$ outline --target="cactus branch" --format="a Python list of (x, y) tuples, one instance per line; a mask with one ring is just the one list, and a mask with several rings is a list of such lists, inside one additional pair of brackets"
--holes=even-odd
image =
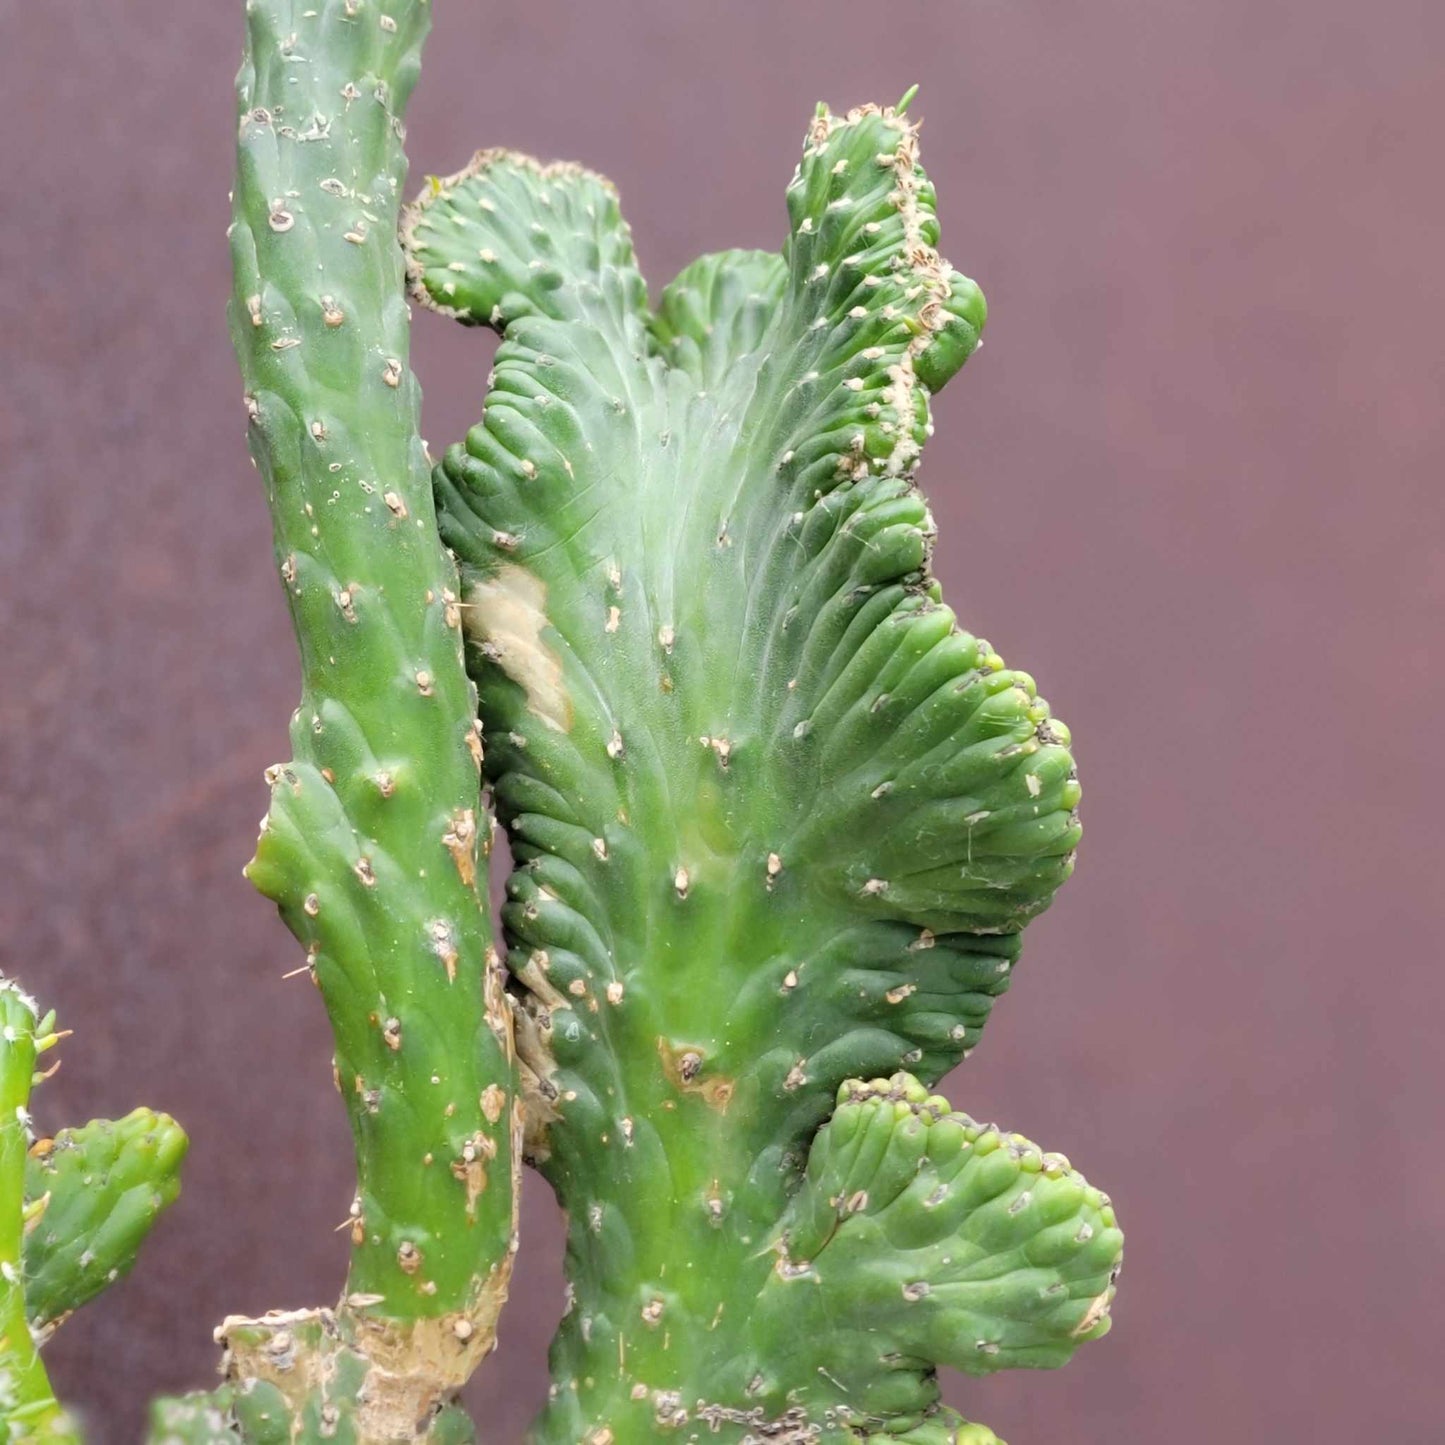
[(1045, 1153), (1023, 1137), (976, 1123), (904, 1073), (891, 1079), (843, 1086), (836, 1111), (813, 1142), (805, 1179), (772, 1239), (773, 1271), (759, 1298), (754, 1331), (774, 1341), (767, 1384), (795, 1402), (817, 1392), (857, 1404), (874, 1391), (898, 1392), (921, 1361), (944, 1363), (975, 1376), (1013, 1367), (1052, 1367), (1063, 1363), (1080, 1344), (1105, 1334), (1123, 1245), (1110, 1203), (1059, 1155)]
[(246, 53), (238, 80), (239, 142), (231, 244), (235, 280), (230, 327), (243, 375), (251, 445), (271, 506), (278, 564), (300, 643), (303, 695), (292, 725), (293, 760), (270, 771), (271, 806), (248, 874), (301, 940), (333, 1026), (337, 1082), (351, 1121), (358, 1171), (349, 1280), (338, 1308), (223, 1324), (232, 1378), (271, 1380), (298, 1410), (330, 1391), (362, 1441), (408, 1438), (444, 1404), (491, 1346), (515, 1248), (514, 1101), (511, 1026), (485, 905), (474, 694), (463, 667), (456, 573), (438, 538), (418, 420), (419, 390), (408, 365), (408, 324), (396, 227), (403, 168), (403, 116), (430, 16), (426, 0), (248, 0)]
[(28, 1107), (38, 1055), (56, 1042), (53, 1017), (38, 1021), (36, 1005), (11, 981), (0, 977), (0, 1439), (80, 1442), (79, 1432), (55, 1398), (27, 1317), (24, 1265), (24, 1238), (27, 1221), (24, 1196), (29, 1120)]
[(41, 1139), (31, 1148), (26, 1168), (26, 1200), (30, 1212), (24, 1247), (27, 1312), (39, 1340), (46, 1341), (70, 1314), (127, 1272), (161, 1212), (173, 1204), (180, 1190), (179, 1172), (189, 1141), (173, 1119), (141, 1107), (120, 1121), (95, 1120), (81, 1128), (61, 1130), (53, 1139)]
[(731, 367), (753, 355), (764, 341), (787, 284), (787, 265), (776, 252), (733, 250), (705, 256), (692, 263), (663, 290), (651, 327), (654, 345), (670, 366), (686, 370), (704, 391), (725, 384)]

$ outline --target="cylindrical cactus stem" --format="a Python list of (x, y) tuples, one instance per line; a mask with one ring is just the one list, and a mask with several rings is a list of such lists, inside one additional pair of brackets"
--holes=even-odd
[[(359, 1439), (413, 1438), (416, 1422), (450, 1396), (490, 1347), (515, 1245), (515, 1095), (510, 1023), (485, 902), (475, 694), (463, 668), (456, 572), (437, 535), (425, 450), (418, 434), (419, 389), (408, 365), (408, 316), (396, 227), (404, 165), (402, 112), (416, 76), (431, 7), (420, 0), (248, 0), (246, 53), (238, 80), (239, 140), (231, 245), (235, 282), (230, 324), (243, 375), (251, 448), (269, 492), (278, 564), (300, 644), (304, 695), (291, 727), (294, 761), (271, 770), (272, 803), (249, 874), (304, 944), (336, 1036), (336, 1076), (352, 1125), (360, 1181), (350, 1221), (354, 1250), (346, 1294), (336, 1314), (315, 1314), (316, 1330), (298, 1330), (295, 1322), (229, 1322), (233, 1376), (273, 1378), (279, 1332), (324, 1350), (357, 1350), (387, 1377), (357, 1427)], [(327, 1364), (297, 1358), (283, 1388)]]
[(77, 1429), (56, 1400), (31, 1332), (26, 1313), (23, 1250), (26, 1225), (24, 1195), (27, 1151), (29, 1147), (27, 1106), (34, 1081), (37, 1056), (56, 1041), (53, 1015), (37, 1021), (37, 1007), (12, 981), (0, 978), (0, 1439), (11, 1441), (40, 1440), (62, 1442), (81, 1440)]

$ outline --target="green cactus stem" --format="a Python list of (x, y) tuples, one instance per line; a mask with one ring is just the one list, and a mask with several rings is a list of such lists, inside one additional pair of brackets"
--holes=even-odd
[(24, 1256), (27, 1221), (24, 1194), (27, 1152), (30, 1146), (28, 1105), (36, 1074), (36, 1058), (58, 1041), (53, 1013), (39, 1020), (36, 1005), (9, 979), (0, 978), (0, 1441), (80, 1442), (79, 1431), (55, 1398), (27, 1317)]
[(1079, 831), (1071, 740), (1027, 676), (958, 625), (929, 569), (935, 527), (913, 479), (930, 426), (930, 402), (979, 344), (983, 296), (939, 255), (934, 196), (903, 109), (867, 106), (841, 117), (819, 108), (787, 196), (790, 232), (782, 253), (728, 252), (694, 263), (650, 306), (612, 186), (582, 169), (487, 150), (459, 175), (432, 181), (402, 222), (413, 296), (433, 309), (502, 334), (481, 422), (435, 471), (442, 535), (460, 561), (468, 655), (487, 739), (486, 773), (517, 862), (505, 912), (531, 1152), (568, 1211), (571, 1305), (553, 1348), (553, 1389), (535, 1440), (620, 1445), (668, 1431), (680, 1439), (993, 1439), (940, 1409), (934, 1368), (1056, 1364), (1105, 1329), (1120, 1240), (1108, 1205), (1064, 1164), (930, 1101), (925, 1089), (971, 1050), (1018, 957), (1021, 931), (1070, 873)]
[(141, 1107), (120, 1121), (98, 1120), (38, 1142), (30, 1150), (25, 1172), (25, 1189), (29, 1218), (24, 1244), (26, 1306), (33, 1331), (43, 1343), (71, 1313), (130, 1270), (137, 1253), (161, 1213), (176, 1201), (180, 1187), (179, 1171), (189, 1142), (180, 1127), (169, 1117)]
[(424, 0), (248, 0), (246, 53), (238, 80), (239, 140), (231, 245), (235, 282), (230, 325), (245, 384), (250, 443), (271, 503), (277, 561), (300, 644), (303, 694), (291, 728), (292, 761), (271, 770), (271, 806), (248, 874), (301, 940), (333, 1026), (337, 1083), (351, 1121), (358, 1171), (349, 1280), (338, 1309), (224, 1323), (232, 1378), (272, 1380), (292, 1402), (349, 1378), (353, 1356), (368, 1366), (354, 1427), (359, 1441), (413, 1439), (491, 1347), (515, 1246), (515, 1111), (510, 1021), (486, 908), (474, 692), (463, 666), (457, 575), (437, 536), (426, 457), (418, 433), (419, 390), (408, 365), (408, 318), (396, 228), (404, 166), (402, 120), (431, 14)]

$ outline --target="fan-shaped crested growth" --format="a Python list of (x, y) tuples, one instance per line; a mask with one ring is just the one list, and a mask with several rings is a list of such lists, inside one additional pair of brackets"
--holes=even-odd
[[(840, 118), (820, 109), (787, 195), (790, 229), (782, 253), (726, 252), (694, 262), (650, 305), (613, 186), (586, 170), (488, 150), (457, 176), (432, 181), (402, 223), (413, 294), (430, 307), (502, 334), (480, 423), (435, 471), (440, 527), (460, 566), (464, 623), (486, 741), (485, 771), (517, 860), (504, 917), (518, 990), (520, 1051), (530, 1076), (530, 1147), (569, 1210), (574, 1303), (554, 1349), (556, 1384), (542, 1439), (640, 1439), (652, 1427), (890, 1431), (935, 1409), (934, 1363), (976, 1370), (1057, 1363), (1105, 1327), (1119, 1240), (1103, 1197), (1015, 1136), (976, 1130), (908, 1080), (883, 1090), (856, 1082), (905, 1070), (934, 1081), (971, 1048), (1017, 957), (1020, 932), (1069, 874), (1080, 829), (1069, 736), (1025, 675), (956, 623), (928, 569), (935, 528), (913, 478), (930, 428), (930, 400), (976, 348), (986, 315), (981, 292), (939, 255), (933, 191), (917, 161), (917, 128), (898, 110), (868, 106)], [(838, 1163), (841, 1135), (862, 1128), (869, 1146)]]

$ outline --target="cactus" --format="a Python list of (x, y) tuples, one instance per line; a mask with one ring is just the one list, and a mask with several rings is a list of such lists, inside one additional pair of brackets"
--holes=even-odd
[(180, 1189), (179, 1170), (189, 1144), (184, 1133), (171, 1118), (141, 1107), (120, 1121), (96, 1120), (78, 1129), (63, 1130), (53, 1139), (41, 1140), (31, 1148), (25, 1174), (25, 1195), (33, 1210), (25, 1240), (26, 1307), (32, 1328), (46, 1340), (72, 1312), (130, 1270), (140, 1247), (161, 1212), (174, 1203)]
[(80, 1439), (73, 1423), (56, 1400), (30, 1328), (26, 1303), (24, 1260), (24, 1235), (34, 1211), (27, 1208), (24, 1192), (26, 1155), (30, 1144), (28, 1103), (36, 1076), (36, 1058), (58, 1042), (52, 1014), (41, 1018), (35, 1003), (10, 980), (0, 978), (0, 1438), (22, 1440), (29, 1438), (65, 1442)]
[(32, 1088), (55, 1071), (36, 1072), (36, 1060), (64, 1039), (52, 1012), (44, 1015), (14, 981), (0, 976), (0, 1441), (80, 1441), (79, 1427), (55, 1399), (39, 1351), (69, 1315), (127, 1272), (160, 1213), (174, 1201), (179, 1189), (178, 1171), (187, 1147), (186, 1137), (172, 1119), (141, 1108), (120, 1121), (99, 1120), (32, 1143), (29, 1105)]
[(304, 696), (292, 722), (293, 761), (271, 770), (271, 804), (249, 874), (301, 941), (333, 1026), (337, 1083), (351, 1120), (358, 1170), (349, 1279), (338, 1308), (224, 1323), (231, 1378), (272, 1380), (298, 1411), (334, 1392), (325, 1408), (354, 1413), (360, 1438), (397, 1439), (443, 1407), (492, 1344), (516, 1240), (512, 1037), (479, 872), (486, 847), (478, 825), (480, 749), (472, 688), (463, 665), (456, 573), (438, 538), (418, 420), (419, 390), (407, 364), (408, 323), (396, 229), (405, 161), (399, 138), (430, 9), (414, 0), (379, 11), (356, 0), (311, 4), (258, 0), (247, 6), (247, 52), (238, 81), (240, 135), (231, 240), (234, 282), (230, 325), (244, 380), (251, 447), (271, 500), (277, 560), (300, 645)]
[[(475, 1431), (456, 1394), (493, 1345), (518, 1241), (518, 1170), (525, 1157), (548, 1178), (567, 1214), (569, 1297), (535, 1445), (630, 1445), (653, 1438), (1002, 1445), (941, 1403), (936, 1371), (1056, 1366), (1107, 1331), (1123, 1243), (1111, 1203), (1062, 1157), (956, 1110), (931, 1088), (973, 1048), (1018, 959), (1022, 932), (1072, 871), (1080, 794), (1068, 734), (1025, 674), (959, 626), (930, 570), (935, 529), (915, 479), (937, 395), (978, 347), (987, 314), (980, 290), (947, 262), (908, 104), (814, 114), (787, 198), (783, 249), (705, 255), (650, 301), (612, 185), (582, 168), (489, 149), (402, 208), (404, 117), (431, 11), (426, 0), (247, 0), (233, 222), (231, 329), (301, 663), (302, 695), (248, 876), (293, 929), (327, 1010), (357, 1165), (349, 1272), (337, 1305), (227, 1317), (220, 1386), (152, 1406), (155, 1445), (467, 1445)], [(176, 1184), (185, 1136), (148, 1110), (27, 1147), (25, 1100), (53, 1025), (6, 983), (0, 1130), (0, 1438), (79, 1438), (48, 1387), (37, 1344), (129, 1263)], [(419, 390), (408, 366), (408, 299), (502, 336), (479, 424), (433, 468), (419, 437)], [(512, 848), (502, 965), (487, 908), (487, 788)]]
[(956, 1115), (902, 1070), (932, 1082), (970, 1051), (1017, 958), (1020, 932), (1069, 873), (1080, 829), (1069, 735), (1024, 675), (956, 624), (928, 570), (934, 527), (913, 483), (935, 396), (977, 347), (986, 312), (979, 289), (946, 263), (906, 99), (896, 107), (816, 114), (787, 197), (791, 228), (783, 252), (710, 255), (682, 272), (652, 311), (612, 186), (584, 170), (492, 150), (425, 190), (403, 221), (412, 293), (421, 304), (502, 335), (481, 422), (436, 470), (442, 535), (460, 560), (465, 624), (487, 742), (486, 774), (517, 860), (505, 909), (532, 1154), (568, 1211), (571, 1306), (553, 1349), (554, 1387), (538, 1440), (638, 1440), (657, 1430), (840, 1439), (941, 1429), (934, 1369), (1056, 1364), (1106, 1328), (1121, 1240), (1109, 1205), (1058, 1157)]

